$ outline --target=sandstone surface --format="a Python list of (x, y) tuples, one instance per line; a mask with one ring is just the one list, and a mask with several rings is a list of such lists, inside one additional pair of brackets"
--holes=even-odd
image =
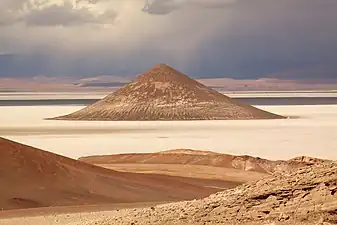
[(203, 199), (169, 204), (143, 209), (124, 210), (116, 214), (100, 220), (99, 219), (84, 224), (91, 225), (95, 224), (102, 225), (124, 225), (128, 224), (141, 225), (149, 224), (154, 225), (220, 225), (235, 225), (239, 224), (246, 225), (326, 225), (337, 223), (337, 165), (334, 161), (330, 163), (322, 163), (287, 172), (277, 172), (272, 175), (261, 180), (245, 184), (233, 189), (217, 193)]

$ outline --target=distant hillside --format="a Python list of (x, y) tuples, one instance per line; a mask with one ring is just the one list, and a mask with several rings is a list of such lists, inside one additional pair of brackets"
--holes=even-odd
[(88, 83), (78, 84), (79, 87), (120, 87), (125, 85), (129, 83), (119, 82), (90, 82)]
[(93, 164), (147, 164), (171, 164), (194, 165), (199, 165), (235, 169), (243, 171), (251, 171), (270, 174), (279, 171), (288, 171), (305, 166), (325, 162), (328, 160), (324, 160), (307, 157), (299, 157), (286, 161), (273, 161), (256, 157), (246, 156), (237, 156), (206, 151), (201, 151), (186, 149), (179, 149), (177, 150), (172, 150), (155, 153), (148, 153), (120, 154), (100, 156), (91, 156), (78, 158), (79, 160), (85, 162)]

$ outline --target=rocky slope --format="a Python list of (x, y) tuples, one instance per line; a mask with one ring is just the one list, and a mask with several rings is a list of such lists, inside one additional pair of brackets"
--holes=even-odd
[(240, 103), (196, 81), (164, 64), (160, 64), (140, 76), (134, 81), (115, 92), (107, 96), (103, 99), (81, 110), (68, 115), (58, 117), (53, 119), (64, 120), (127, 120), (131, 121), (144, 120), (225, 120), (248, 119), (279, 119), (284, 117), (258, 109), (252, 106)]
[[(151, 174), (139, 174), (118, 172), (64, 157), (5, 139), (0, 138), (0, 209), (15, 209), (54, 206), (63, 206), (89, 204), (118, 203), (172, 201), (191, 199), (198, 197), (204, 197), (219, 190), (216, 188), (206, 187), (210, 182), (209, 180), (185, 178)], [(219, 185), (228, 185), (229, 188), (236, 184), (224, 183)]]
[(213, 225), (217, 224), (228, 225), (258, 225), (325, 225), (337, 223), (337, 164), (333, 162), (309, 166), (290, 172), (274, 173), (273, 175), (260, 180), (237, 187), (237, 188), (214, 194), (204, 199), (163, 205), (145, 209), (123, 210), (112, 215), (104, 219), (98, 219), (83, 224), (92, 225), (96, 224), (103, 225), (145, 225), (149, 224), (154, 225)]
[(207, 151), (199, 151), (187, 149), (179, 149), (177, 150), (172, 150), (155, 153), (129, 154), (121, 154), (101, 156), (90, 156), (81, 158), (78, 160), (93, 164), (167, 164), (197, 165), (236, 169), (243, 171), (253, 171), (263, 173), (272, 173), (276, 171), (286, 171), (324, 161), (323, 160), (306, 157), (300, 157), (287, 161), (274, 161), (248, 156), (236, 156), (227, 154), (223, 154)]

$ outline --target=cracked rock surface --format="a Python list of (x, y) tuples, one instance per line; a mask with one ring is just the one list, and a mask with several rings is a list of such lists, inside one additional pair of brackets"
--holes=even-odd
[(104, 219), (97, 220), (85, 223), (88, 225), (149, 225), (167, 225), (171, 224), (178, 225), (212, 225), (216, 224), (231, 225), (238, 224), (249, 225), (322, 225), (337, 224), (337, 163), (330, 163), (306, 167), (290, 172), (278, 172), (261, 180), (239, 186), (237, 188), (214, 194), (204, 199), (163, 205), (145, 209), (134, 209), (122, 210)]

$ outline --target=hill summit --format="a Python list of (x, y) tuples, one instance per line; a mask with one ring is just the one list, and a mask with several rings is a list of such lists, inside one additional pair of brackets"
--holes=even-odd
[(68, 115), (55, 118), (61, 120), (127, 120), (131, 121), (142, 120), (227, 120), (250, 119), (278, 119), (284, 117), (267, 112), (245, 104), (240, 103), (190, 78), (184, 74), (164, 64), (159, 64), (154, 67), (117, 91), (107, 96), (101, 100), (83, 109)]

